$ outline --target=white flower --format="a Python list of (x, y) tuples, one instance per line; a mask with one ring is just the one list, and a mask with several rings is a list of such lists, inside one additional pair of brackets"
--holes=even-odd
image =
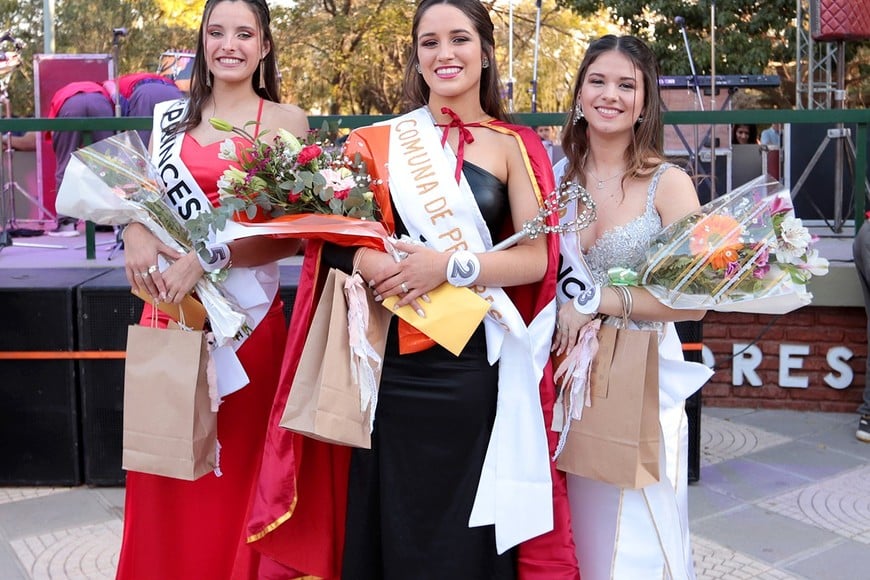
[(807, 229), (803, 226), (800, 218), (790, 216), (783, 219), (781, 226), (780, 237), (775, 245), (775, 252), (778, 261), (786, 263), (794, 263), (806, 253), (808, 247), (812, 240), (812, 237)]
[(285, 129), (279, 128), (277, 131), (277, 139), (284, 144), (287, 150), (292, 154), (298, 153), (302, 148), (302, 144), (297, 137)]
[(221, 159), (229, 161), (238, 161), (235, 142), (232, 139), (228, 138), (221, 143), (220, 150), (218, 157)]
[(806, 263), (801, 266), (801, 268), (807, 271), (814, 276), (822, 276), (828, 274), (829, 265), (829, 261), (822, 257), (820, 257), (817, 249), (812, 249), (807, 252), (806, 259)]
[(246, 176), (244, 172), (237, 168), (232, 166), (225, 170), (217, 182), (218, 189), (221, 196), (232, 197), (235, 195), (235, 191), (239, 185), (243, 184)]
[(337, 170), (328, 168), (320, 170), (320, 173), (326, 181), (326, 186), (331, 188), (335, 191), (340, 191), (350, 189), (355, 185), (354, 174), (348, 169), (343, 167)]

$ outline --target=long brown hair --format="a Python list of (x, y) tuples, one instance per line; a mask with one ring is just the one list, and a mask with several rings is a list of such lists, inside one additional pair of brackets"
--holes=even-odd
[(446, 4), (457, 8), (470, 19), (480, 38), (483, 52), (490, 62), (489, 67), (482, 69), (480, 87), (480, 104), (487, 114), (499, 120), (509, 120), (500, 95), (501, 85), (495, 57), (494, 27), (487, 8), (478, 0), (422, 0), (416, 10), (413, 20), (411, 35), (411, 46), (405, 69), (404, 92), (407, 108), (412, 109), (427, 105), (431, 89), (423, 79), (422, 75), (417, 72), (418, 56), (417, 44), (419, 23), (424, 13), (433, 6), (439, 4)]
[(260, 88), (260, 65), (256, 68), (251, 80), (254, 91), (263, 99), (279, 103), (279, 94), (277, 68), (276, 49), (270, 26), (270, 12), (265, 0), (207, 0), (202, 17), (198, 35), (192, 76), (190, 86), (189, 104), (184, 117), (179, 123), (177, 131), (187, 131), (201, 124), (203, 106), (212, 92), (209, 79), (210, 75), (204, 52), (204, 31), (214, 7), (221, 2), (242, 2), (250, 8), (257, 18), (261, 34), (261, 41), (269, 46), (269, 51), (263, 60), (264, 88)]
[(625, 152), (627, 170), (622, 180), (643, 176), (659, 165), (664, 158), (661, 142), (663, 137), (662, 106), (658, 83), (659, 71), (657, 59), (644, 42), (633, 36), (606, 35), (592, 42), (589, 46), (578, 71), (574, 86), (572, 103), (567, 122), (562, 131), (562, 147), (569, 161), (565, 176), (582, 176), (584, 163), (588, 150), (588, 122), (582, 117), (574, 123), (579, 108), (578, 97), (590, 66), (601, 54), (615, 50), (628, 58), (642, 75), (644, 86), (643, 120), (635, 123), (632, 140)]

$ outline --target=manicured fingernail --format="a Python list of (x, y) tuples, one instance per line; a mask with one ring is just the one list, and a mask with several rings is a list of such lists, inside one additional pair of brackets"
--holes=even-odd
[(428, 294), (424, 294), (420, 296), (422, 300), (427, 303), (431, 303), (431, 299), (429, 298)]
[(417, 308), (416, 311), (417, 315), (422, 318), (424, 318), (426, 317), (425, 312), (422, 308)]
[(369, 280), (368, 282), (368, 286), (370, 287), (374, 287), (375, 285), (375, 281), (373, 280)]
[(380, 294), (375, 294), (374, 296), (374, 300), (377, 302), (381, 302), (383, 299)]

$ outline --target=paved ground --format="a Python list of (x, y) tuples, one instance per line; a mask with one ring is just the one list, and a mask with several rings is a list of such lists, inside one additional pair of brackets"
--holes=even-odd
[[(870, 579), (870, 446), (854, 439), (857, 415), (792, 411), (707, 408), (702, 412), (701, 481), (690, 486), (690, 514), (697, 574), (700, 579), (821, 580)], [(0, 488), (0, 577), (4, 580), (114, 578), (123, 519), (123, 488), (75, 488)]]

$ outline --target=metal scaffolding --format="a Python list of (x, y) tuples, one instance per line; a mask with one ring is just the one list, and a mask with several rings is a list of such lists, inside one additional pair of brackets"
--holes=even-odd
[(835, 43), (814, 41), (812, 37), (811, 14), (811, 0), (797, 0), (796, 17), (796, 108), (801, 109), (831, 109), (835, 94), (838, 89), (833, 71), (837, 69), (838, 54)]

